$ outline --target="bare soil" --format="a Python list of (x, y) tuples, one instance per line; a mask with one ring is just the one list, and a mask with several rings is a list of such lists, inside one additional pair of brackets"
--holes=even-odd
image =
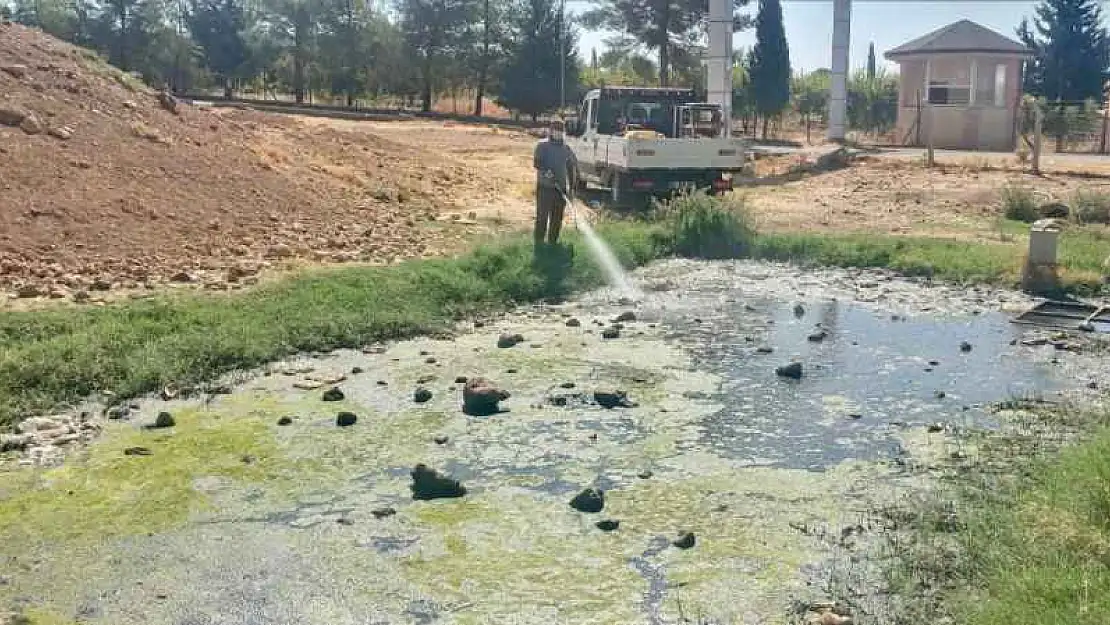
[(961, 237), (995, 236), (1003, 213), (1002, 190), (1008, 185), (1018, 185), (1031, 190), (1039, 203), (1070, 202), (1078, 189), (1095, 189), (1110, 193), (1110, 179), (1089, 172), (1053, 173), (1037, 176), (1004, 165), (986, 162), (946, 163), (932, 169), (907, 159), (868, 156), (856, 159), (847, 168), (798, 176), (791, 175), (809, 155), (792, 155), (760, 159), (756, 172), (763, 182), (742, 191), (759, 227), (771, 231), (866, 232)]
[[(240, 109), (178, 105), (176, 114), (160, 104), (158, 94), (89, 52), (20, 25), (0, 25), (0, 115), (34, 116), (37, 124), (0, 123), (0, 292), (23, 296), (21, 306), (38, 297), (97, 301), (117, 293), (131, 293), (177, 283), (229, 289), (256, 282), (261, 272), (309, 263), (360, 262), (379, 264), (417, 257), (455, 253), (500, 232), (524, 230), (533, 218), (531, 156), (536, 137), (517, 129), (427, 121), (370, 122), (280, 115)], [(741, 190), (759, 227), (771, 231), (906, 233), (974, 238), (996, 236), (1002, 210), (1000, 192), (1006, 185), (1020, 184), (1032, 189), (1040, 201), (1068, 201), (1078, 188), (1110, 189), (1107, 172), (1051, 172), (1042, 178), (1021, 172), (1016, 163), (961, 159), (930, 170), (907, 158), (864, 157), (839, 170), (793, 175), (798, 166), (829, 147), (817, 147), (792, 155), (760, 159), (757, 184)]]
[(35, 122), (0, 126), (0, 290), (30, 296), (96, 298), (100, 292), (153, 287), (170, 282), (206, 283), (218, 289), (251, 282), (257, 272), (270, 265), (307, 261), (388, 263), (411, 257), (450, 253), (476, 237), (519, 220), (527, 201), (501, 202), (505, 185), (526, 183), (525, 169), (505, 166), (515, 156), (525, 166), (533, 137), (484, 127), (459, 130), (414, 124), (403, 133), (389, 126), (262, 114), (248, 110), (201, 108), (179, 103), (176, 114), (160, 104), (158, 94), (90, 53), (31, 29), (8, 23), (0, 27), (0, 108), (19, 118), (33, 117)]

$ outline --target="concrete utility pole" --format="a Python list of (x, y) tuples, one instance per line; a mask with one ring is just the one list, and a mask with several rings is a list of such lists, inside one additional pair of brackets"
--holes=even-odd
[(707, 102), (721, 107), (725, 136), (731, 136), (732, 120), (732, 41), (734, 30), (732, 4), (731, 0), (709, 0), (707, 67)]
[(560, 96), (559, 103), (559, 112), (562, 113), (566, 105), (565, 82), (566, 66), (565, 68), (564, 32), (563, 32), (565, 21), (565, 0), (561, 0), (559, 11), (558, 40), (559, 66), (560, 70), (559, 77), (559, 92)]
[(828, 116), (829, 122), (827, 137), (831, 141), (844, 141), (846, 134), (847, 81), (848, 76), (851, 14), (851, 0), (833, 0), (833, 24), (830, 92)]

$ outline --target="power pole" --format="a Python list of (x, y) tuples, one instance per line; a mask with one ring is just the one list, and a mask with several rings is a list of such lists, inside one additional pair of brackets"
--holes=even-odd
[(847, 82), (849, 58), (851, 11), (851, 0), (833, 0), (833, 26), (830, 86), (828, 140), (833, 141), (844, 141), (846, 134)]
[(565, 90), (565, 76), (566, 70), (565, 65), (564, 34), (563, 30), (565, 21), (565, 0), (560, 0), (558, 32), (559, 66), (560, 70), (559, 77), (559, 91), (560, 95), (559, 104), (559, 112), (562, 113), (565, 108), (566, 103)]

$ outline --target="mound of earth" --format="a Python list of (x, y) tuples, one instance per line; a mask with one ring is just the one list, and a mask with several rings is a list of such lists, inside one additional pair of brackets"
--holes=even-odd
[(0, 24), (0, 241), (0, 290), (25, 296), (86, 297), (87, 291), (150, 287), (169, 281), (202, 282), (221, 287), (254, 280), (251, 275), (278, 259), (385, 262), (437, 252), (446, 246), (444, 229), (421, 228), (421, 223), (435, 217), (442, 185), (465, 178), (471, 186), (478, 173), (455, 162), (367, 133), (324, 128), (301, 120), (242, 109), (220, 109), (171, 101), (129, 74), (107, 64), (95, 54), (18, 24)]

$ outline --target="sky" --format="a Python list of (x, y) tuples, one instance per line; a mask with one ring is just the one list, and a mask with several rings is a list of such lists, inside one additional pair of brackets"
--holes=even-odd
[[(1016, 38), (1014, 31), (1024, 15), (1033, 18), (1036, 1), (1027, 0), (856, 0), (852, 3), (850, 68), (865, 67), (869, 42), (874, 42), (878, 63), (897, 70), (896, 64), (883, 60), (883, 52), (960, 19), (969, 19), (1010, 38)], [(832, 27), (832, 0), (782, 0), (785, 32), (790, 50), (791, 65), (794, 71), (807, 71), (830, 66)], [(601, 53), (606, 34), (582, 31), (579, 54), (587, 60), (593, 46)], [(750, 48), (755, 42), (754, 28), (735, 35), (734, 47)], [(567, 12), (579, 13), (589, 8), (589, 0), (567, 0)], [(746, 11), (754, 15), (758, 0), (751, 0)]]

